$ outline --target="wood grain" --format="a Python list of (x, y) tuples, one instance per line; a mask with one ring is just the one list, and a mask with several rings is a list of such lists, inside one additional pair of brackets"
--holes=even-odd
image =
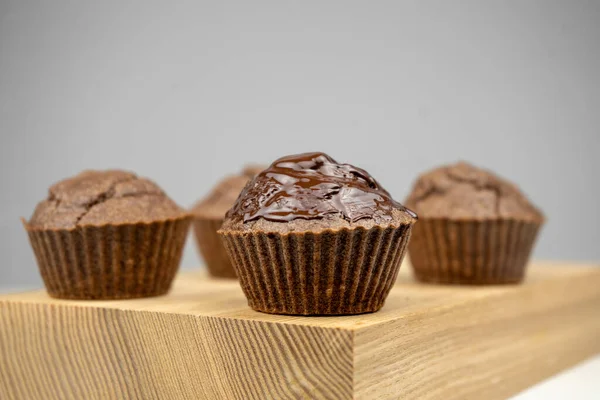
[(0, 296), (0, 398), (5, 399), (322, 399), (382, 399), (386, 398), (433, 399), (505, 398), (600, 351), (600, 269), (587, 265), (541, 263), (533, 266), (525, 283), (518, 286), (480, 287), (454, 287), (417, 284), (407, 273), (406, 265), (383, 309), (375, 314), (341, 317), (299, 317), (262, 314), (249, 310), (237, 282), (209, 278), (202, 272), (181, 273), (171, 293), (163, 297), (122, 301), (70, 301), (51, 299), (42, 291)]

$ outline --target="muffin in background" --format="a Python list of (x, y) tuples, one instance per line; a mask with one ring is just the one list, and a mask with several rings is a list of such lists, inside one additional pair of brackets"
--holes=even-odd
[(226, 213), (233, 204), (248, 181), (266, 167), (259, 165), (246, 165), (240, 175), (234, 175), (226, 177), (219, 182), (208, 195), (197, 203), (192, 209), (194, 231), (198, 250), (205, 262), (209, 272), (213, 277), (228, 278), (237, 278), (236, 274), (221, 240), (217, 233), (222, 224)]
[(166, 293), (170, 287), (179, 265), (191, 217), (175, 203), (153, 182), (129, 172), (117, 170), (86, 171), (52, 185), (47, 198), (38, 204), (30, 220), (23, 222), (29, 236), (45, 286), (50, 296), (65, 299), (120, 299), (155, 296)]
[(420, 221), (413, 231), (413, 235), (409, 248), (409, 255), (416, 278), (424, 282), (458, 284), (500, 284), (517, 283), (523, 280), (527, 263), (539, 231), (544, 221), (544, 216), (523, 194), (515, 185), (488, 171), (463, 162), (440, 167), (419, 176), (411, 192), (405, 203), (419, 214)]
[(373, 312), (381, 308), (397, 276), (416, 215), (392, 199), (387, 191), (365, 171), (347, 164), (340, 164), (324, 153), (306, 153), (280, 158), (259, 174), (246, 186), (233, 206), (219, 231), (251, 308), (265, 313), (300, 315), (343, 315)]
[(249, 177), (247, 178), (252, 178), (254, 177), (267, 168), (267, 166), (259, 164), (249, 164), (244, 167), (242, 171), (242, 175)]

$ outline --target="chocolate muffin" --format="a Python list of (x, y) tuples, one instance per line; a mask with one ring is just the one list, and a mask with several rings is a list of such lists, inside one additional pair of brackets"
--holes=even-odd
[(69, 299), (121, 299), (161, 295), (167, 292), (177, 271), (191, 217), (171, 200), (155, 183), (129, 172), (114, 170), (102, 171), (85, 171), (73, 177), (59, 182), (50, 187), (47, 199), (38, 204), (29, 222), (23, 221), (31, 242), (44, 283), (51, 297)]
[(247, 165), (240, 174), (226, 177), (212, 190), (210, 194), (196, 204), (192, 210), (194, 231), (198, 250), (205, 262), (209, 272), (213, 276), (223, 278), (237, 278), (236, 274), (225, 249), (217, 233), (223, 222), (226, 213), (232, 206), (248, 181), (258, 173), (266, 168), (265, 166), (255, 165)]
[(324, 153), (307, 153), (280, 158), (248, 183), (227, 215), (222, 227), (219, 231), (249, 303), (253, 309), (267, 313), (305, 315), (337, 315), (373, 312), (381, 308), (396, 278), (416, 215), (392, 199), (388, 192), (365, 171), (347, 164), (340, 164)]
[(444, 166), (428, 172), (419, 177), (406, 201), (407, 205), (418, 212), (420, 221), (413, 231), (413, 236), (409, 248), (409, 255), (416, 277), (423, 282), (469, 284), (499, 284), (520, 282), (524, 277), (525, 269), (539, 230), (544, 222), (544, 216), (521, 192), (516, 186), (490, 172), (462, 162), (452, 165)]

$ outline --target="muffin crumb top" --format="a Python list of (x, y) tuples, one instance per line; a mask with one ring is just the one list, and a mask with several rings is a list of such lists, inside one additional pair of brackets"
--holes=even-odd
[(186, 213), (176, 204), (153, 182), (147, 179), (139, 177), (133, 173), (119, 170), (107, 170), (103, 171), (87, 170), (75, 176), (56, 183), (49, 188), (48, 197), (38, 204), (28, 224), (30, 227), (50, 229), (72, 229), (79, 226), (145, 222), (182, 217)]
[(416, 181), (410, 194), (405, 203), (416, 211), (421, 216), (427, 218), (449, 218), (461, 219), (472, 218), (481, 219), (512, 218), (530, 220), (543, 220), (544, 216), (526, 197), (515, 185), (489, 171), (482, 169), (462, 161), (457, 163), (436, 168), (421, 175)]

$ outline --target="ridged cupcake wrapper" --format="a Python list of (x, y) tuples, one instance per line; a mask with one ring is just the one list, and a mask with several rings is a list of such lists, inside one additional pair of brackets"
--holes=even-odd
[(193, 224), (196, 241), (198, 250), (205, 262), (208, 270), (212, 276), (224, 278), (237, 278), (235, 270), (230, 260), (226, 250), (217, 232), (222, 225), (223, 219), (212, 219), (195, 217)]
[(397, 227), (327, 231), (319, 233), (296, 233), (284, 234), (253, 232), (222, 232), (222, 237), (251, 308), (265, 313), (300, 315), (334, 315), (357, 314), (377, 311), (381, 308), (394, 283), (410, 237), (411, 225)]
[(415, 275), (420, 281), (437, 283), (476, 284), (497, 284), (518, 283), (524, 278), (527, 263), (542, 223), (537, 222), (512, 220), (454, 221), (450, 220), (421, 218), (415, 227), (409, 249), (409, 255)]
[(186, 218), (149, 223), (79, 227), (71, 230), (49, 230), (26, 227), (45, 286), (50, 296), (65, 299), (122, 299), (155, 296), (167, 293), (178, 269), (189, 225), (190, 219)]

